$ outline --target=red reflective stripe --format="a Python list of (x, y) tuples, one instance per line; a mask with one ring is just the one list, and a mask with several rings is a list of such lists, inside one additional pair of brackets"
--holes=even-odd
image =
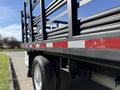
[(56, 48), (68, 48), (68, 41), (63, 41), (59, 42), (53, 42), (53, 47)]
[(103, 48), (116, 49), (120, 49), (120, 38), (101, 38), (101, 39), (87, 40), (86, 39), (85, 46), (87, 48)]
[(46, 48), (46, 44), (40, 44), (40, 48)]
[[(120, 38), (98, 38), (100, 39), (86, 40), (85, 41), (85, 48), (100, 48), (103, 49), (101, 48), (112, 49), (120, 49)], [(54, 42), (51, 43), (53, 48), (68, 48), (68, 42), (67, 39), (66, 41)], [(33, 48), (46, 48), (47, 46), (48, 45), (44, 43), (42, 44), (33, 44), (29, 45), (27, 44), (23, 44), (22, 47), (26, 48), (30, 48), (28, 47)], [(71, 46), (69, 46), (69, 48), (70, 48), (74, 47), (72, 46), (76, 44), (77, 46), (74, 48), (79, 48), (79, 44), (78, 46), (75, 42), (70, 42), (75, 44), (71, 44)], [(80, 41), (82, 40), (77, 40)]]
[(35, 48), (37, 46), (34, 44), (32, 44), (32, 48)]

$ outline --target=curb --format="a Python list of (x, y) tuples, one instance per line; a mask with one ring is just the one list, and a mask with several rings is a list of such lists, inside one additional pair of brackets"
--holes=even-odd
[(11, 62), (11, 58), (9, 56), (9, 66), (10, 78), (10, 83), (9, 90), (14, 90), (13, 85), (13, 80), (12, 75)]

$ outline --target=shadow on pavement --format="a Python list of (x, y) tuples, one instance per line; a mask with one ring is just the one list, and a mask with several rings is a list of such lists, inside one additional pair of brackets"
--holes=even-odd
[(63, 71), (60, 72), (62, 72), (61, 77), (62, 81), (61, 82), (61, 88), (58, 90), (113, 90), (108, 87), (104, 87), (106, 86), (100, 85), (100, 84), (88, 79), (81, 78), (80, 76), (76, 76), (76, 78), (75, 79), (69, 78), (69, 74), (65, 74), (67, 73)]

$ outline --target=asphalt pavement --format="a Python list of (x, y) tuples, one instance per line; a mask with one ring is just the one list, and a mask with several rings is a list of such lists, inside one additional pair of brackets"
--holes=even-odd
[(25, 65), (25, 52), (23, 51), (21, 52), (3, 52), (7, 55), (10, 56), (11, 60), (12, 72), (14, 77), (13, 78), (14, 86), (12, 86), (16, 89), (14, 90), (35, 90), (33, 88), (32, 79), (27, 77), (27, 67)]

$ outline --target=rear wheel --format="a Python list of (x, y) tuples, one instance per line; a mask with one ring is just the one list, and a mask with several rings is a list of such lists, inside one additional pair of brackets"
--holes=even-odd
[(55, 71), (51, 62), (45, 58), (41, 56), (37, 56), (34, 61), (33, 64), (32, 75), (33, 83), (35, 90), (55, 90), (56, 88), (56, 76)]

